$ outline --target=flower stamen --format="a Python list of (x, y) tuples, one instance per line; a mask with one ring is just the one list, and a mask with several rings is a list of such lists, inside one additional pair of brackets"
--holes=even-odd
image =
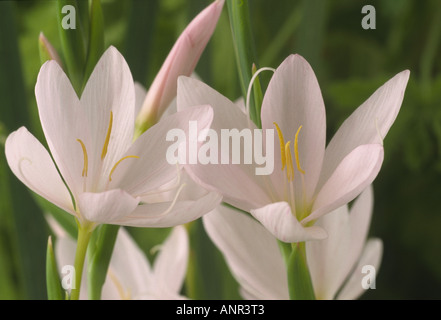
[(280, 128), (276, 122), (272, 122), (275, 126), (278, 134), (280, 145), (281, 155), (282, 167), (282, 171), (284, 170), (286, 163), (285, 149), (285, 145), (283, 135), (280, 129)]
[(113, 113), (114, 112), (110, 111), (110, 117), (109, 124), (107, 132), (106, 137), (103, 148), (101, 156), (101, 160), (103, 160), (105, 157), (107, 153), (108, 146), (109, 144), (110, 138), (113, 122)]
[(291, 142), (292, 141), (288, 141), (285, 146), (285, 151), (286, 161), (285, 159), (286, 167), (287, 167), (286, 170), (287, 177), (290, 182), (294, 180), (294, 169), (293, 165), (291, 152), (289, 147)]
[(295, 157), (297, 168), (300, 173), (305, 174), (305, 171), (301, 168), (299, 159), (298, 144), (298, 137), (299, 133), (302, 128), (302, 124), (298, 129), (295, 135), (294, 147)]
[(77, 140), (80, 144), (82, 148), (84, 160), (83, 159), (84, 163), (82, 174), (82, 177), (87, 177), (88, 169), (88, 157), (86, 148), (82, 140), (81, 139), (77, 139)]
[(124, 160), (130, 158), (134, 158), (139, 159), (139, 156), (131, 155), (127, 156), (126, 156), (117, 161), (116, 163), (111, 170), (109, 176), (109, 181), (112, 181), (111, 177), (113, 173), (119, 164)]

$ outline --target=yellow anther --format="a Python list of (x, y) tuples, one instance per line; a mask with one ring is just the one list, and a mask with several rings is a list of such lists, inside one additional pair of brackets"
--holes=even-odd
[(113, 113), (114, 112), (110, 111), (110, 117), (108, 129), (106, 137), (103, 148), (101, 156), (101, 160), (103, 160), (105, 157), (106, 156), (109, 142), (112, 128), (113, 122)]
[(84, 164), (82, 174), (83, 178), (85, 175), (87, 178), (88, 166), (88, 157), (86, 148), (84, 144), (81, 139), (77, 139), (77, 140), (81, 145), (83, 152), (84, 160)]
[(111, 178), (111, 177), (113, 173), (119, 164), (124, 160), (130, 158), (134, 158), (139, 159), (139, 156), (129, 155), (130, 156), (126, 156), (122, 158), (118, 161), (116, 163), (111, 170), (109, 176), (109, 181), (113, 180)]
[(300, 165), (299, 157), (298, 146), (298, 136), (300, 131), (302, 127), (302, 124), (298, 129), (295, 135), (294, 150), (295, 154), (295, 158), (298, 171), (302, 173), (302, 174), (306, 173), (302, 169)]
[(282, 170), (284, 170), (286, 163), (285, 146), (283, 135), (277, 123), (275, 122), (272, 123), (276, 126), (276, 129), (278, 134), (280, 145), (281, 152)]
[(285, 148), (284, 152), (286, 156), (286, 160), (285, 160), (287, 168), (286, 173), (287, 173), (287, 177), (289, 181), (293, 181), (294, 179), (294, 170), (292, 161), (292, 157), (291, 152), (289, 147), (291, 142), (292, 141), (288, 141), (285, 146)]

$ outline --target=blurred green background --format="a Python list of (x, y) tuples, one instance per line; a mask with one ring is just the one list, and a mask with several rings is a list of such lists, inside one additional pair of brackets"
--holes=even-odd
[[(384, 240), (384, 254), (375, 289), (367, 292), (362, 299), (441, 299), (441, 58), (441, 1), (393, 0), (384, 1), (314, 0), (249, 0), (250, 17), (258, 66), (277, 67), (290, 53), (300, 53), (309, 61), (316, 73), (325, 99), (329, 139), (345, 118), (385, 81), (404, 69), (412, 71), (401, 110), (385, 141), (385, 161), (378, 177), (374, 182), (375, 206), (370, 234)], [(56, 2), (51, 0), (0, 1), (0, 143), (2, 147), (0, 154), (0, 299), (45, 299), (45, 257), (47, 238), (50, 233), (43, 216), (43, 211), (30, 191), (13, 176), (6, 164), (3, 145), (8, 133), (24, 125), (43, 142), (33, 91), (40, 66), (38, 37), (41, 30), (57, 50), (61, 50), (56, 15)], [(179, 34), (193, 17), (211, 2), (207, 0), (102, 0), (104, 16), (106, 47), (113, 44), (122, 52), (130, 66), (135, 80), (148, 87)], [(188, 280), (184, 290), (190, 297), (210, 299), (238, 298), (236, 284), (226, 269), (221, 256), (210, 242), (198, 221), (190, 226), (192, 249)], [(237, 99), (241, 94), (227, 9), (225, 6), (216, 30), (195, 70), (205, 82), (231, 99)], [(164, 239), (168, 230), (131, 228), (132, 233), (151, 259), (150, 248)], [(361, 25), (362, 7), (368, 3), (376, 8), (376, 30), (364, 30)], [(267, 72), (263, 78), (263, 88), (270, 76)]]

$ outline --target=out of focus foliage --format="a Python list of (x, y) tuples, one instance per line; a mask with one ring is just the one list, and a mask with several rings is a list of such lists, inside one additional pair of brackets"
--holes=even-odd
[[(308, 60), (316, 72), (325, 100), (329, 138), (344, 119), (385, 81), (406, 68), (412, 72), (400, 114), (385, 140), (385, 162), (374, 185), (376, 203), (370, 235), (384, 239), (384, 254), (375, 289), (365, 293), (364, 299), (441, 299), (441, 157), (441, 1), (393, 0), (381, 1), (312, 0), (249, 0), (250, 16), (259, 66), (277, 67), (290, 53), (299, 53)], [(43, 142), (33, 91), (40, 64), (38, 53), (38, 35), (42, 30), (55, 48), (60, 49), (55, 1), (37, 0), (33, 1), (0, 1), (0, 142), (3, 146), (6, 135), (24, 124)], [(1, 150), (0, 158), (0, 299), (45, 298), (44, 260), (49, 230), (34, 196), (11, 174)], [(148, 87), (178, 35), (189, 21), (212, 1), (206, 0), (101, 0), (104, 13), (106, 46), (115, 45), (127, 59), (135, 79)], [(200, 221), (191, 225), (192, 252), (189, 281), (185, 289), (193, 298), (237, 298), (236, 285), (227, 271), (220, 255), (203, 232)], [(225, 7), (219, 24), (196, 70), (204, 81), (231, 99), (239, 98), (240, 89), (227, 11)], [(154, 257), (150, 249), (165, 238), (168, 230), (130, 229), (150, 258)], [(376, 30), (363, 30), (361, 9), (367, 3), (376, 8)], [(263, 76), (263, 88), (270, 78), (268, 73)], [(192, 277), (199, 277), (195, 285)]]

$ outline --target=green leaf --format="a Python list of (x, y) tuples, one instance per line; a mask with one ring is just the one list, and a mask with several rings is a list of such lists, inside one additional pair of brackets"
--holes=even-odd
[(104, 22), (101, 4), (100, 0), (92, 0), (90, 10), (90, 19), (89, 42), (85, 70), (84, 74), (83, 87), (84, 88), (90, 75), (95, 67), (96, 63), (97, 63), (104, 52)]
[[(1, 189), (1, 195), (10, 194), (7, 198), (8, 212), (2, 212), (9, 217), (10, 225), (8, 245), (12, 248), (10, 261), (17, 262), (14, 266), (14, 276), (18, 288), (23, 289), (23, 299), (44, 299), (46, 296), (45, 283), (43, 275), (45, 271), (45, 264), (41, 257), (45, 256), (47, 231), (46, 224), (39, 209), (32, 200), (27, 189), (19, 180), (14, 177), (5, 162), (3, 150), (0, 159), (5, 165), (5, 174), (2, 178), (6, 187)], [(5, 126), (5, 131), (10, 132), (24, 125), (29, 126), (29, 117), (27, 106), (27, 93), (24, 83), (19, 47), (17, 42), (18, 38), (16, 19), (16, 2), (10, 1), (0, 1), (0, 95), (2, 99), (2, 108), (1, 119)], [(4, 202), (3, 196), (0, 201)]]
[(84, 70), (86, 59), (86, 50), (85, 39), (84, 39), (80, 28), (79, 9), (75, 0), (57, 0), (57, 13), (59, 33), (64, 57), (69, 77), (74, 88), (79, 96), (81, 95), (81, 91), (84, 75)]
[(288, 261), (287, 268), (288, 283), (290, 299), (293, 300), (315, 300), (315, 296), (309, 271), (306, 259), (305, 248), (304, 242), (293, 245), (292, 251)]
[(84, 40), (84, 44), (88, 43), (89, 31), (90, 27), (89, 14), (90, 0), (76, 0), (76, 5), (78, 9), (78, 19), (77, 24), (78, 22), (77, 29), (78, 27), (81, 31), (82, 37)]
[(294, 51), (299, 53), (306, 58), (315, 71), (319, 76), (322, 69), (320, 65), (321, 59), (321, 52), (323, 45), (325, 34), (325, 32), (329, 1), (317, 0), (303, 0), (303, 6), (302, 19), (299, 26), (298, 40), (296, 43)]
[[(257, 67), (258, 66), (251, 26), (249, 15), (248, 0), (226, 0), (227, 4), (235, 51), (239, 75), (243, 97), (247, 96), (248, 87), (252, 76), (252, 68), (254, 63)], [(255, 99), (251, 97), (250, 102), (249, 111), (251, 120), (260, 128), (260, 105), (256, 104)]]
[(441, 35), (441, 2), (437, 1), (432, 4), (433, 14), (433, 18), (429, 29), (427, 32), (428, 35), (420, 61), (420, 69), (422, 89), (423, 89), (426, 95), (430, 93), (430, 85), (431, 75), (433, 71), (433, 65), (437, 58), (437, 51), (439, 47)]
[[(210, 77), (213, 84), (213, 88), (218, 88), (218, 91), (233, 101), (240, 95), (241, 90), (238, 77), (237, 76), (237, 69), (235, 61), (231, 63), (224, 63), (226, 59), (230, 61), (232, 56), (234, 61), (235, 50), (233, 44), (231, 30), (227, 12), (223, 11), (220, 16), (216, 29), (207, 48), (210, 48), (209, 54), (210, 60)], [(200, 65), (198, 62), (197, 73), (199, 74)], [(209, 80), (204, 78), (205, 81)]]
[[(17, 241), (17, 237), (14, 226), (14, 214), (12, 204), (8, 177), (10, 170), (7, 164), (5, 156), (3, 152), (0, 152), (0, 222), (0, 284), (0, 300), (9, 299), (20, 299), (21, 279), (17, 279), (17, 275), (20, 274), (20, 270), (17, 257), (18, 250)], [(4, 147), (3, 126), (0, 121), (0, 144), (3, 149)]]
[(99, 300), (101, 297), (101, 291), (105, 281), (113, 250), (119, 230), (119, 226), (115, 225), (101, 225), (95, 232), (96, 242), (92, 243), (94, 239), (93, 238), (89, 247), (91, 260), (89, 258), (88, 277), (88, 289), (89, 299), (94, 300)]
[(283, 56), (283, 50), (287, 43), (289, 43), (294, 34), (297, 30), (299, 25), (302, 18), (302, 12), (298, 9), (299, 5), (297, 4), (291, 11), (290, 15), (285, 20), (280, 28), (279, 27), (276, 34), (272, 34), (271, 42), (267, 45), (265, 50), (262, 54), (260, 61), (263, 66), (268, 66), (273, 64), (277, 62), (278, 57)]
[(186, 290), (185, 294), (191, 299), (240, 299), (238, 292), (238, 284), (232, 276), (221, 254), (205, 232), (201, 218), (187, 225), (190, 238), (190, 254), (186, 282)]
[(151, 60), (153, 51), (152, 42), (156, 28), (155, 24), (158, 16), (159, 2), (158, 0), (141, 1), (137, 0), (132, 0), (130, 3), (130, 12), (128, 22), (127, 30), (125, 34), (125, 58), (131, 69), (134, 80), (145, 85), (147, 84), (147, 79), (149, 63)]
[(57, 267), (55, 256), (53, 249), (52, 241), (49, 235), (48, 241), (46, 259), (46, 276), (47, 292), (47, 296), (49, 300), (64, 300), (64, 293), (61, 284), (58, 272)]

